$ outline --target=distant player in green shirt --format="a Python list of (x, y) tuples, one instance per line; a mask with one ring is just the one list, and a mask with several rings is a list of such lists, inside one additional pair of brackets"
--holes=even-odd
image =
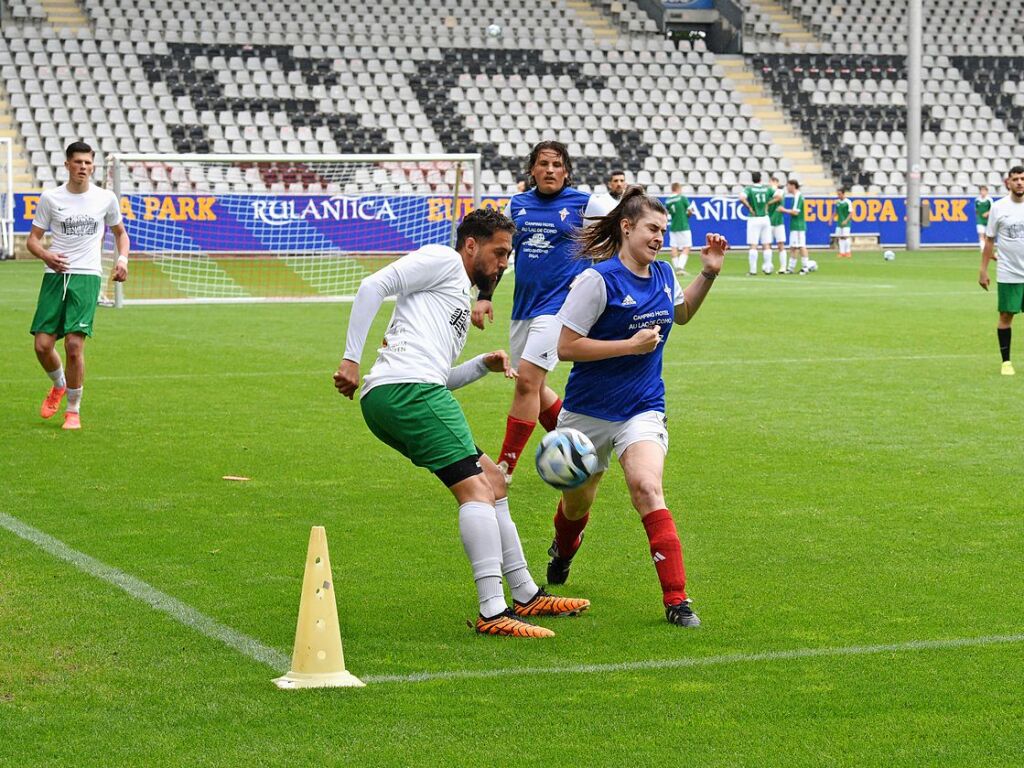
[(690, 228), (689, 217), (696, 213), (696, 207), (682, 192), (682, 187), (680, 183), (673, 183), (671, 187), (672, 195), (666, 199), (666, 207), (669, 211), (670, 219), (669, 223), (671, 255), (673, 265), (677, 272), (686, 276), (686, 267), (689, 251), (692, 246), (692, 234)]
[(988, 193), (988, 187), (983, 185), (979, 189), (979, 196), (975, 200), (974, 205), (976, 224), (976, 229), (979, 240), (979, 247), (983, 252), (985, 243), (985, 233), (991, 208), (993, 202)]
[(780, 212), (790, 215), (790, 224), (789, 245), (792, 250), (789, 258), (788, 269), (790, 273), (796, 270), (796, 255), (799, 250), (801, 258), (801, 275), (808, 274), (810, 270), (810, 262), (806, 245), (806, 201), (800, 189), (800, 182), (791, 178), (787, 183), (787, 191), (790, 197), (789, 207), (779, 207)]
[(757, 275), (757, 254), (759, 248), (762, 252), (763, 272), (770, 275), (772, 271), (771, 236), (771, 226), (768, 214), (768, 203), (782, 199), (782, 191), (761, 183), (761, 172), (756, 171), (751, 174), (752, 184), (744, 189), (740, 196), (740, 202), (749, 212), (747, 223), (747, 234), (749, 266), (749, 275)]
[(846, 199), (846, 188), (840, 187), (837, 191), (838, 199), (833, 207), (832, 220), (836, 225), (835, 233), (838, 241), (839, 258), (852, 258), (851, 246), (852, 242), (850, 237), (851, 231), (850, 227), (852, 216), (850, 201)]
[[(771, 227), (772, 243), (779, 248), (779, 261), (778, 274), (790, 274), (787, 264), (788, 260), (786, 248), (786, 232), (782, 208), (783, 198), (779, 197), (768, 204), (767, 208)], [(777, 176), (772, 176), (770, 180), (772, 189), (780, 190), (780, 182)]]

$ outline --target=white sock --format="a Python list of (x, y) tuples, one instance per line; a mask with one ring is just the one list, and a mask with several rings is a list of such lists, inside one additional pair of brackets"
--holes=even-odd
[(526, 603), (537, 594), (539, 588), (529, 572), (517, 528), (511, 517), (507, 497), (496, 500), (495, 508), (502, 548), (502, 571), (512, 594), (513, 599), (521, 603)]
[(688, 258), (688, 253), (685, 252), (680, 255), (679, 260), (679, 265), (678, 269), (685, 272)]
[(784, 247), (780, 252), (779, 257), (779, 271), (786, 271), (787, 267), (788, 260), (788, 256), (787, 252)]
[(794, 271), (797, 265), (797, 261), (796, 257), (790, 256), (788, 263), (788, 271)]
[(80, 405), (83, 391), (83, 387), (76, 388), (68, 388), (66, 392), (67, 400), (66, 412), (73, 413), (78, 413), (80, 410)]
[(755, 248), (751, 248), (748, 253), (749, 265), (749, 270), (752, 274), (757, 272), (757, 251)]
[(850, 247), (851, 241), (848, 239), (844, 239), (841, 241), (842, 249), (843, 254), (850, 254)]
[(809, 267), (809, 257), (805, 255), (801, 257), (801, 263), (802, 267), (806, 268)]
[(459, 530), (464, 549), (470, 561), (477, 589), (481, 615), (487, 618), (494, 617), (507, 609), (501, 578), (502, 543), (494, 507), (482, 502), (468, 502), (459, 506)]
[(673, 256), (671, 260), (674, 268), (678, 270), (680, 261), (679, 256)]
[(772, 269), (774, 256), (772, 250), (766, 248), (762, 253), (763, 266), (770, 270)]
[(59, 389), (62, 388), (66, 388), (66, 381), (63, 366), (61, 366), (53, 371), (46, 372), (52, 382), (53, 386)]

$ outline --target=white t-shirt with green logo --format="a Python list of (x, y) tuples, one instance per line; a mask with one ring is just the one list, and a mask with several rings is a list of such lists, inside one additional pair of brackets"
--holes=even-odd
[(463, 351), (470, 322), (470, 281), (459, 253), (448, 246), (428, 245), (399, 259), (363, 280), (353, 305), (347, 335), (344, 359), (359, 362), (374, 315), (386, 296), (397, 296), (397, 301), (376, 361), (364, 380), (361, 397), (378, 385), (398, 383), (432, 383), (446, 385), (454, 363)]
[[(49, 250), (64, 256), (68, 262), (68, 273), (102, 275), (101, 253), (105, 227), (112, 227), (121, 223), (122, 219), (117, 197), (110, 191), (90, 184), (86, 191), (78, 194), (70, 192), (65, 184), (57, 188), (44, 191), (40, 196), (33, 221), (33, 226), (51, 232), (52, 240)], [(54, 272), (48, 266), (45, 272)]]
[(997, 257), (997, 281), (1001, 283), (1024, 283), (1024, 201), (1017, 203), (1008, 195), (993, 203), (990, 210), (985, 235), (994, 239)]

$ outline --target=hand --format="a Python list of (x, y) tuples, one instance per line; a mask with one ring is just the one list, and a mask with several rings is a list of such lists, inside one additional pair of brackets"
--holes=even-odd
[(706, 244), (701, 250), (700, 254), (703, 269), (716, 275), (720, 273), (729, 244), (725, 237), (716, 233), (709, 233), (706, 238)]
[(640, 329), (630, 340), (633, 349), (632, 354), (639, 355), (647, 354), (654, 351), (661, 342), (660, 326), (655, 325), (647, 328)]
[(487, 300), (478, 300), (473, 307), (471, 315), (471, 321), (474, 326), (482, 330), (485, 327), (484, 320), (485, 315), (493, 324), (494, 317), (492, 301)]
[(352, 400), (360, 381), (359, 365), (351, 360), (342, 360), (337, 372), (334, 375), (334, 383), (340, 394), (341, 394)]
[(518, 377), (518, 373), (511, 365), (510, 358), (505, 350), (496, 350), (493, 352), (489, 353), (484, 356), (484, 363), (489, 371), (499, 373), (504, 373), (505, 378), (514, 379)]
[(113, 280), (116, 282), (125, 282), (128, 275), (127, 262), (118, 261), (115, 265), (112, 275)]
[(980, 271), (978, 283), (985, 291), (989, 291), (990, 279), (986, 269), (985, 271)]
[(66, 257), (62, 254), (50, 252), (46, 252), (41, 258), (47, 266), (55, 272), (60, 273), (66, 272), (69, 267), (69, 263)]

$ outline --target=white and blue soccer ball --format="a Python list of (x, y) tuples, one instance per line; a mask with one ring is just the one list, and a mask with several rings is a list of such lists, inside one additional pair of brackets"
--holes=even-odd
[(544, 482), (560, 490), (572, 489), (582, 485), (596, 470), (598, 462), (596, 451), (590, 439), (578, 430), (570, 428), (560, 428), (547, 433), (542, 439), (537, 449), (535, 461), (538, 474)]
[(818, 263), (814, 260), (809, 260), (807, 264), (807, 268), (808, 272), (816, 272), (818, 269)]
[(490, 24), (486, 29), (487, 34), (489, 37), (496, 38), (500, 36), (502, 31), (500, 26), (496, 24)]
[(895, 258), (895, 253), (891, 250), (885, 250), (883, 253), (883, 257), (885, 261), (893, 261)]

